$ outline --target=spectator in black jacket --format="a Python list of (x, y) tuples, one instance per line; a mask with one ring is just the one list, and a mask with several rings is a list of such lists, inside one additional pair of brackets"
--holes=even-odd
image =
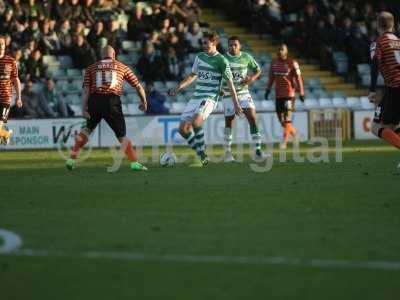
[(72, 15), (72, 12), (71, 7), (67, 1), (63, 0), (56, 0), (56, 2), (53, 6), (53, 17), (57, 19), (57, 20), (61, 20), (70, 19)]
[(39, 49), (36, 49), (36, 50), (32, 52), (26, 64), (27, 74), (27, 78), (31, 81), (36, 82), (40, 80), (40, 79), (44, 77), (46, 69), (43, 63), (42, 59), (42, 55)]
[(165, 81), (165, 66), (160, 56), (156, 54), (154, 47), (151, 43), (146, 43), (144, 47), (142, 56), (140, 57), (136, 66), (142, 78), (146, 83), (151, 82), (158, 81), (160, 80)]
[(39, 23), (37, 19), (34, 18), (30, 20), (29, 26), (23, 33), (22, 38), (24, 42), (26, 42), (32, 39), (37, 41), (40, 40), (41, 36), (42, 35), (39, 27)]
[(104, 29), (104, 23), (100, 20), (98, 20), (90, 31), (87, 37), (87, 40), (89, 44), (90, 44), (93, 49), (97, 48), (98, 43), (99, 39), (106, 36)]
[(82, 15), (82, 7), (79, 0), (70, 0), (71, 16), (71, 20), (74, 21), (84, 21), (84, 19)]
[(96, 17), (95, 16), (95, 12), (94, 1), (92, 0), (84, 0), (84, 2), (82, 10), (82, 15), (84, 19), (86, 24), (89, 26), (94, 24), (95, 22)]
[(141, 6), (136, 4), (133, 15), (130, 19), (128, 23), (128, 38), (131, 40), (138, 41), (142, 41), (145, 37), (146, 33), (150, 30), (150, 26), (149, 21), (143, 14), (143, 11)]
[(96, 61), (96, 55), (93, 49), (85, 39), (82, 35), (78, 35), (74, 37), (74, 41), (71, 47), (70, 52), (73, 62), (75, 68), (82, 69), (88, 67), (88, 66)]

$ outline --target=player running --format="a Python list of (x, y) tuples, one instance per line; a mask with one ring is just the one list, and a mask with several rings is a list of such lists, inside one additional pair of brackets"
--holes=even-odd
[[(248, 121), (253, 142), (255, 143), (255, 158), (263, 158), (264, 155), (261, 149), (261, 135), (257, 126), (255, 106), (251, 95), (249, 91), (248, 86), (258, 79), (261, 74), (261, 69), (253, 57), (248, 53), (241, 51), (241, 45), (240, 40), (237, 36), (233, 36), (228, 39), (229, 52), (223, 56), (228, 60), (233, 76), (233, 80), (240, 106), (241, 106)], [(232, 139), (232, 127), (235, 116), (235, 111), (233, 103), (229, 95), (225, 95), (223, 102), (224, 106), (225, 122), (224, 138), (225, 140), (225, 162), (231, 162), (235, 161), (231, 151)]]
[(279, 121), (284, 129), (283, 140), (280, 146), (281, 149), (286, 149), (289, 137), (289, 135), (292, 135), (294, 143), (298, 143), (299, 138), (296, 130), (292, 124), (292, 112), (294, 111), (295, 95), (296, 90), (300, 93), (300, 101), (304, 102), (304, 86), (299, 65), (295, 60), (288, 58), (288, 47), (283, 43), (279, 48), (278, 54), (278, 58), (272, 60), (269, 73), (269, 80), (265, 95), (265, 99), (267, 100), (273, 85), (275, 82), (276, 100), (276, 111)]
[(4, 123), (7, 123), (8, 117), (10, 110), (11, 103), (12, 97), (12, 90), (14, 86), (16, 96), (16, 103), (17, 107), (22, 107), (21, 92), (21, 84), (18, 75), (18, 70), (15, 59), (7, 55), (6, 54), (6, 42), (4, 37), (0, 35), (0, 144), (8, 145), (12, 134), (12, 130), (8, 130), (4, 128)]
[[(400, 39), (393, 34), (395, 24), (393, 15), (388, 12), (381, 12), (377, 18), (379, 36), (375, 42), (371, 44), (371, 58), (372, 62), (371, 69), (371, 83), (369, 97), (370, 101), (375, 103), (376, 97), (375, 93), (377, 84), (378, 72), (380, 71), (384, 79), (384, 94), (383, 98), (376, 108), (375, 114), (371, 130), (373, 134), (385, 140), (400, 150), (400, 129), (399, 125), (400, 121)], [(400, 163), (397, 167), (400, 168)]]
[(217, 33), (212, 32), (204, 35), (202, 43), (204, 52), (199, 53), (196, 57), (193, 65), (191, 74), (188, 76), (174, 88), (169, 91), (169, 96), (174, 96), (180, 91), (190, 85), (193, 81), (197, 79), (195, 91), (182, 114), (179, 129), (180, 134), (188, 143), (191, 148), (195, 150), (200, 159), (203, 166), (207, 164), (209, 160), (205, 151), (204, 132), (202, 127), (204, 122), (216, 107), (219, 99), (222, 88), (223, 80), (226, 80), (232, 99), (235, 113), (243, 112), (239, 105), (237, 96), (232, 79), (232, 73), (230, 69), (228, 61), (217, 50), (217, 46), (219, 41), (219, 37)]
[(83, 115), (87, 120), (86, 125), (76, 138), (70, 157), (66, 162), (67, 169), (71, 170), (75, 168), (76, 164), (76, 159), (80, 149), (87, 143), (89, 137), (103, 118), (114, 132), (130, 161), (130, 166), (132, 170), (147, 170), (147, 168), (138, 162), (131, 140), (126, 135), (126, 125), (122, 110), (120, 97), (123, 91), (123, 84), (125, 79), (132, 87), (135, 88), (141, 100), (139, 110), (146, 111), (147, 107), (147, 102), (145, 93), (143, 88), (134, 74), (127, 66), (115, 59), (115, 51), (111, 46), (107, 46), (102, 49), (102, 59), (88, 67), (85, 72), (83, 86), (85, 90), (83, 98)]

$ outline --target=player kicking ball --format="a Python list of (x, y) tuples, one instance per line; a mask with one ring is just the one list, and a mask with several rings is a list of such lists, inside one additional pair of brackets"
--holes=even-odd
[[(228, 60), (233, 76), (233, 81), (240, 105), (249, 123), (251, 136), (255, 146), (255, 159), (261, 159), (265, 157), (261, 149), (261, 135), (258, 128), (256, 119), (256, 109), (251, 95), (248, 88), (254, 81), (258, 79), (261, 74), (261, 69), (253, 57), (248, 53), (241, 51), (241, 44), (239, 38), (235, 36), (233, 36), (228, 39), (229, 52), (223, 56)], [(225, 146), (225, 153), (224, 162), (231, 162), (236, 161), (231, 151), (232, 139), (232, 127), (235, 116), (235, 109), (229, 95), (224, 95), (223, 104), (224, 104), (225, 126), (224, 134)]]
[(12, 96), (12, 88), (14, 87), (16, 94), (16, 106), (20, 108), (22, 107), (21, 92), (21, 84), (18, 75), (18, 70), (15, 59), (7, 55), (6, 54), (6, 42), (4, 37), (0, 35), (0, 144), (7, 145), (10, 143), (10, 139), (12, 134), (12, 130), (7, 130), (4, 125), (7, 122), (11, 104)]
[(219, 37), (217, 33), (213, 32), (204, 34), (202, 43), (204, 52), (199, 53), (196, 57), (193, 65), (191, 74), (189, 75), (173, 89), (169, 90), (169, 95), (174, 96), (180, 91), (184, 89), (197, 79), (196, 84), (195, 91), (182, 114), (179, 129), (181, 136), (186, 140), (188, 144), (197, 154), (203, 166), (208, 164), (209, 160), (205, 150), (205, 146), (203, 126), (204, 122), (216, 107), (221, 93), (223, 82), (225, 79), (232, 98), (235, 113), (240, 114), (242, 110), (239, 104), (232, 77), (232, 73), (227, 60), (217, 50), (217, 46), (219, 41)]
[(88, 67), (85, 72), (83, 85), (85, 89), (83, 99), (83, 115), (87, 120), (86, 125), (76, 138), (70, 157), (66, 162), (67, 169), (72, 170), (75, 168), (78, 154), (80, 150), (88, 141), (90, 135), (95, 129), (103, 118), (114, 132), (117, 138), (129, 159), (131, 169), (135, 171), (146, 170), (148, 169), (138, 162), (135, 151), (132, 146), (132, 141), (126, 135), (126, 125), (122, 110), (121, 101), (120, 97), (123, 91), (123, 84), (125, 80), (136, 89), (141, 101), (139, 108), (143, 111), (147, 111), (147, 102), (145, 92), (134, 73), (125, 65), (115, 59), (115, 50), (110, 46), (106, 46), (101, 51), (102, 59)]
[[(400, 39), (394, 34), (395, 30), (395, 25), (394, 16), (388, 12), (381, 12), (377, 20), (379, 36), (375, 43), (371, 43), (371, 82), (369, 98), (372, 103), (376, 103), (376, 89), (379, 70), (384, 78), (384, 94), (383, 98), (377, 107), (371, 129), (372, 133), (378, 137), (385, 140), (400, 150), (400, 58)], [(397, 169), (400, 171), (400, 162)]]

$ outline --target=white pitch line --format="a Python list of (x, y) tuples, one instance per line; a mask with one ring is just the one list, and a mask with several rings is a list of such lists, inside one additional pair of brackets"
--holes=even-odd
[(214, 256), (210, 255), (169, 254), (150, 254), (130, 252), (118, 252), (88, 251), (75, 253), (59, 250), (45, 250), (21, 249), (2, 255), (13, 256), (36, 257), (53, 257), (76, 258), (80, 258), (97, 259), (95, 258), (135, 261), (150, 261), (167, 262), (190, 263), (204, 263), (227, 264), (258, 265), (274, 265), (318, 268), (341, 269), (361, 269), (384, 270), (400, 271), (400, 262), (396, 261), (358, 261), (348, 260), (326, 259), (312, 259), (291, 257), (279, 256), (274, 257), (264, 256), (226, 256), (218, 255)]

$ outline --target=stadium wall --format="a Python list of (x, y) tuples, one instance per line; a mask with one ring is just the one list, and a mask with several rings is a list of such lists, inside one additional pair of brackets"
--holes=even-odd
[[(10, 145), (6, 146), (0, 146), (0, 150), (13, 149), (56, 149), (60, 147), (71, 147), (74, 141), (74, 136), (78, 133), (84, 122), (82, 118), (70, 118), (68, 119), (15, 120), (10, 121), (8, 125), (14, 132)], [(163, 116), (126, 116), (127, 135), (134, 140), (135, 144), (146, 146), (177, 145), (185, 144), (185, 142), (180, 136), (178, 132), (178, 127), (180, 120), (180, 115), (167, 115)], [(282, 135), (282, 129), (275, 114), (271, 112), (258, 113), (259, 125), (264, 137), (264, 141), (270, 141), (279, 142)], [(222, 114), (212, 114), (205, 124), (206, 144), (221, 144), (223, 141), (224, 123), (224, 118)], [(93, 134), (91, 141), (91, 145), (95, 147), (109, 147), (119, 144), (109, 126), (103, 121)], [(251, 143), (251, 138), (247, 122), (244, 118), (237, 118), (234, 133), (234, 143)], [(304, 111), (294, 113), (294, 124), (299, 130), (303, 141), (309, 140), (308, 113)]]

